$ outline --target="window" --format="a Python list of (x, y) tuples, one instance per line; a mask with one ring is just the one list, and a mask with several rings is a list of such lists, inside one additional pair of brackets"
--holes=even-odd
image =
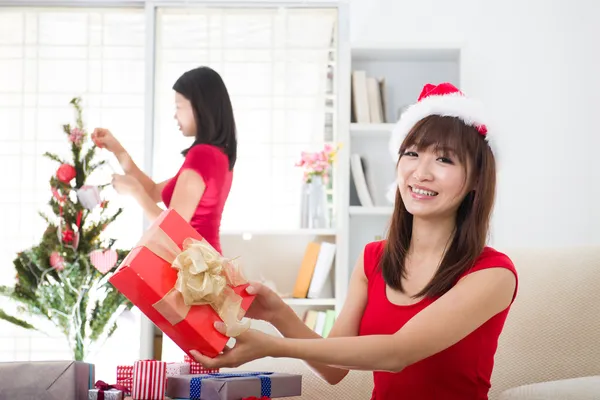
[(337, 11), (333, 9), (289, 9), (275, 7), (259, 9), (211, 8), (205, 9), (159, 9), (157, 15), (155, 136), (153, 170), (155, 178), (165, 179), (174, 175), (182, 163), (180, 152), (191, 143), (189, 138), (183, 139), (173, 119), (174, 105), (173, 83), (184, 71), (206, 64), (221, 74), (232, 99), (238, 132), (238, 159), (235, 169), (233, 186), (223, 216), (222, 229), (296, 229), (300, 224), (301, 172), (294, 165), (302, 151), (322, 147), (327, 132), (326, 101), (333, 97), (328, 92), (328, 76)]
[[(115, 9), (3, 8), (0, 14), (0, 166), (5, 173), (0, 201), (0, 226), (4, 227), (0, 233), (0, 284), (12, 285), (14, 280), (12, 262), (17, 252), (38, 243), (45, 229), (45, 223), (36, 212), (44, 210), (51, 195), (48, 182), (58, 165), (41, 156), (46, 150), (69, 157), (69, 146), (61, 126), (75, 120), (69, 102), (72, 97), (82, 96), (84, 105), (84, 121), (89, 132), (96, 126), (108, 127), (119, 137), (138, 163), (143, 163), (144, 128), (145, 74), (145, 23), (143, 9)], [(23, 330), (0, 321), (0, 360), (57, 359), (71, 356), (65, 340), (57, 333), (46, 335)], [(117, 245), (124, 249), (132, 246), (142, 232), (142, 214), (138, 207), (126, 207), (123, 214), (107, 229), (107, 233), (118, 239)], [(103, 168), (89, 184), (110, 183), (111, 168)], [(110, 199), (115, 196), (107, 189), (103, 193)], [(139, 355), (134, 348), (132, 354), (135, 358)]]
[[(302, 151), (320, 148), (326, 140), (331, 140), (332, 106), (335, 101), (335, 87), (331, 85), (331, 69), (335, 62), (335, 30), (337, 10), (321, 8), (209, 8), (158, 8), (156, 17), (154, 147), (152, 166), (154, 179), (160, 180), (172, 177), (182, 163), (181, 150), (191, 143), (182, 137), (173, 120), (174, 106), (172, 85), (184, 71), (202, 65), (209, 65), (222, 75), (232, 98), (238, 130), (239, 149), (233, 186), (224, 215), (222, 229), (293, 229), (300, 225), (301, 171), (294, 166)], [(5, 173), (0, 201), (0, 258), (0, 284), (13, 285), (12, 261), (18, 252), (38, 243), (46, 226), (37, 213), (44, 210), (51, 195), (48, 182), (58, 165), (41, 156), (46, 150), (68, 157), (69, 147), (61, 127), (75, 118), (69, 102), (75, 95), (83, 98), (85, 124), (89, 132), (96, 126), (108, 127), (118, 137), (140, 166), (144, 165), (145, 134), (146, 72), (147, 59), (146, 42), (151, 33), (146, 23), (148, 15), (144, 9), (74, 7), (70, 8), (2, 7), (0, 15), (0, 166)], [(0, 361), (58, 359), (71, 357), (66, 341), (48, 326), (42, 328), (49, 335), (26, 331), (0, 321)], [(143, 213), (133, 200), (118, 198), (125, 211), (107, 230), (107, 234), (118, 239), (117, 247), (129, 248), (139, 239), (143, 228)], [(127, 348), (105, 346), (101, 355), (93, 357), (97, 367), (97, 376), (112, 376), (115, 362), (132, 362), (140, 356), (138, 350), (128, 341), (115, 339), (110, 342), (125, 344)], [(122, 172), (104, 150), (100, 156), (109, 159), (114, 171), (108, 167), (98, 172), (88, 183), (108, 183), (113, 172)], [(127, 326), (115, 333), (138, 337), (139, 313), (122, 318)], [(108, 188), (103, 192), (109, 200), (117, 198)]]

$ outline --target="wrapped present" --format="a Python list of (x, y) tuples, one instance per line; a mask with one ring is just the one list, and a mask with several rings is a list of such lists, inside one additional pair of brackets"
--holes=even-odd
[(0, 363), (0, 399), (47, 399), (78, 400), (87, 398), (89, 389), (93, 387), (95, 380), (95, 369), (93, 364), (74, 361), (49, 361), (45, 362), (12, 362)]
[(116, 383), (124, 387), (125, 388), (124, 395), (130, 395), (132, 391), (133, 385), (133, 366), (128, 365), (126, 366), (120, 365), (122, 366), (117, 366), (117, 370)]
[(220, 369), (213, 369), (205, 368), (202, 364), (195, 362), (189, 364), (190, 366), (190, 374), (206, 374), (219, 373)]
[[(109, 281), (134, 304), (187, 354), (194, 349), (212, 358), (224, 349), (229, 337), (235, 337), (249, 328), (249, 323), (239, 320), (255, 297), (246, 293), (247, 282), (233, 260), (226, 259), (204, 239), (175, 211), (170, 209), (163, 212), (145, 233), (139, 242), (123, 261)], [(215, 330), (213, 323), (224, 320), (228, 328), (227, 336)]]
[(125, 388), (122, 386), (117, 384), (113, 385), (109, 385), (103, 381), (97, 381), (95, 385), (95, 389), (90, 389), (88, 392), (88, 400), (123, 400), (124, 396)]
[(210, 369), (206, 368), (201, 364), (197, 362), (192, 358), (186, 355), (184, 357), (184, 361), (190, 365), (190, 374), (204, 374), (217, 373), (221, 370), (217, 369)]
[(182, 362), (184, 363), (167, 363), (166, 370), (166, 376), (184, 375), (191, 374), (190, 369), (190, 364), (186, 362)]
[(247, 397), (260, 397), (274, 398), (300, 396), (302, 385), (302, 375), (265, 372), (240, 372), (238, 373), (224, 373), (200, 375), (184, 375), (167, 378), (167, 395), (172, 398), (184, 398), (192, 400), (237, 400)]
[(163, 400), (165, 397), (166, 373), (166, 362), (151, 360), (143, 360), (134, 362), (133, 375), (133, 381), (132, 398), (135, 400)]

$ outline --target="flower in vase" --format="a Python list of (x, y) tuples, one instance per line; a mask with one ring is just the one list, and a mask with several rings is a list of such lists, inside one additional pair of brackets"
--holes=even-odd
[(308, 183), (312, 181), (313, 177), (317, 176), (321, 177), (324, 183), (327, 184), (330, 178), (330, 170), (340, 146), (334, 146), (330, 144), (326, 144), (323, 149), (323, 150), (315, 152), (301, 152), (300, 160), (295, 165), (303, 168), (303, 180)]

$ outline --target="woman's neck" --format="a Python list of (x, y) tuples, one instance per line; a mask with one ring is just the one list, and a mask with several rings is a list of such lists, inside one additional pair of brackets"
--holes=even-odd
[(454, 218), (430, 220), (415, 218), (413, 220), (412, 233), (409, 254), (422, 256), (423, 257), (432, 256), (436, 258), (442, 256), (451, 240), (454, 234), (456, 225)]

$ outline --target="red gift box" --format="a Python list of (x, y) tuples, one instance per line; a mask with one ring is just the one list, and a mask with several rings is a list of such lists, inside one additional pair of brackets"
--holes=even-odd
[(116, 383), (123, 386), (127, 389), (125, 395), (131, 394), (133, 385), (133, 366), (117, 366), (117, 372)]
[(133, 383), (132, 398), (135, 400), (162, 400), (165, 398), (166, 382), (166, 362), (151, 360), (135, 361), (133, 372)]
[[(245, 289), (248, 284), (231, 261), (223, 257), (203, 239), (201, 235), (174, 210), (170, 209), (163, 212), (146, 232), (138, 244), (127, 256), (109, 281), (183, 350), (186, 354), (191, 355), (189, 350), (196, 350), (210, 357), (215, 357), (224, 349), (229, 337), (222, 334), (214, 328), (214, 322), (226, 320), (228, 327), (239, 332), (228, 336), (235, 336), (245, 329), (238, 319), (253, 301), (254, 296), (246, 293)], [(222, 287), (222, 291), (199, 295), (189, 291), (207, 281), (211, 284), (202, 287)], [(201, 263), (206, 269), (198, 272)], [(187, 282), (196, 279), (196, 286)]]

